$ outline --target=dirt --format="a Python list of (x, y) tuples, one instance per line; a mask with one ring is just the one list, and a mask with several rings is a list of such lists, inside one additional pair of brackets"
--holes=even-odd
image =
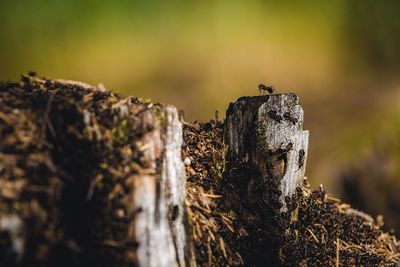
[[(188, 193), (187, 201), (194, 238), (198, 265), (204, 266), (315, 266), (397, 266), (400, 262), (400, 245), (395, 236), (382, 230), (382, 218), (375, 219), (328, 195), (322, 185), (319, 190), (312, 190), (306, 179), (301, 187), (297, 188), (297, 194), (286, 200), (289, 212), (280, 213), (279, 193), (276, 186), (272, 180), (264, 186), (252, 190), (253, 198), (260, 200), (253, 203), (242, 201), (248, 199), (249, 182), (253, 176), (257, 177), (257, 172), (248, 166), (239, 166), (234, 170), (223, 169), (226, 164), (223, 151), (227, 149), (223, 144), (224, 126), (222, 122), (212, 120), (206, 123), (195, 122), (184, 126), (184, 138), (185, 142), (184, 157), (188, 158), (186, 168), (188, 179), (187, 187)], [(222, 215), (230, 219), (228, 225), (221, 219)]]
[(199, 266), (233, 266), (243, 264), (243, 260), (234, 245), (235, 235), (245, 234), (237, 221), (236, 214), (232, 211), (227, 211), (222, 202), (224, 181), (223, 176), (225, 147), (223, 141), (223, 123), (215, 119), (205, 123), (194, 122), (193, 124), (184, 123), (183, 132), (184, 142), (183, 153), (183, 157), (185, 164), (187, 179), (187, 191), (186, 202), (191, 234), (192, 236), (196, 254), (196, 261)]
[(292, 220), (289, 230), (282, 247), (280, 258), (282, 265), (291, 266), (295, 265), (306, 266), (384, 266), (397, 266), (400, 262), (400, 245), (395, 236), (385, 232), (381, 229), (379, 220), (375, 220), (369, 215), (354, 209), (349, 205), (335, 198), (329, 196), (322, 187), (318, 190), (311, 191), (306, 180), (305, 185), (298, 190), (299, 203), (294, 220)]

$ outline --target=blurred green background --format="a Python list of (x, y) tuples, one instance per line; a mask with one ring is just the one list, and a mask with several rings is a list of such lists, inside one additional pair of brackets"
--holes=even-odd
[[(131, 95), (173, 104), (185, 111), (187, 120), (206, 120), (213, 117), (216, 109), (223, 114), (228, 104), (243, 95), (258, 95), (257, 85), (261, 82), (274, 85), (278, 92), (294, 92), (299, 95), (305, 111), (305, 128), (311, 131), (307, 175), (314, 185), (325, 183), (329, 191), (347, 198), (341, 182), (343, 172), (351, 173), (383, 144), (390, 150), (390, 160), (394, 162), (389, 172), (392, 180), (400, 182), (399, 168), (400, 108), (400, 1), (345, 0), (327, 1), (216, 1), (83, 1), (79, 0), (59, 1), (34, 0), (28, 1), (10, 1), (0, 0), (0, 80), (18, 80), (21, 73), (33, 70), (44, 76), (84, 81), (93, 84), (103, 83), (107, 87), (126, 96)], [(389, 174), (383, 173), (376, 176), (378, 182)], [(373, 193), (366, 201), (376, 201)], [(374, 215), (379, 211), (369, 210)], [(363, 208), (372, 206), (367, 203)]]

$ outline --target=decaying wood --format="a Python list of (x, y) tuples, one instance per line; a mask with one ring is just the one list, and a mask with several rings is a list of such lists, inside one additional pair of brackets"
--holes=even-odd
[(295, 218), (295, 211), (297, 207), (296, 195), (296, 188), (299, 187), (304, 175), (307, 154), (308, 132), (302, 130), (303, 112), (297, 96), (293, 94), (275, 94), (267, 96), (242, 97), (228, 107), (225, 125), (225, 142), (228, 148), (227, 155), (226, 178), (230, 188), (226, 193), (228, 206), (239, 213), (242, 224), (246, 226), (249, 236), (242, 250), (242, 255), (250, 265), (260, 266), (267, 262), (272, 265), (279, 265), (281, 250), (288, 232), (291, 221)]
[[(164, 110), (165, 122), (165, 129), (162, 129), (160, 124), (154, 131), (148, 133), (138, 142), (144, 145), (144, 155), (152, 164), (150, 173), (138, 175), (134, 180), (134, 189), (132, 193), (132, 198), (134, 205), (131, 210), (138, 211), (132, 224), (131, 234), (133, 239), (137, 241), (139, 245), (137, 251), (137, 266), (186, 266), (185, 261), (185, 249), (187, 241), (187, 237), (184, 225), (184, 213), (185, 179), (184, 168), (181, 155), (182, 137), (182, 126), (179, 120), (176, 108), (171, 106), (166, 106)], [(161, 173), (157, 173), (157, 163), (160, 159), (161, 156), (162, 168)], [(154, 117), (149, 116), (147, 120), (154, 120)]]
[[(241, 98), (229, 107), (226, 120), (226, 143), (228, 146), (228, 161), (232, 169), (237, 164), (246, 164), (248, 167), (253, 168), (260, 172), (261, 179), (260, 183), (266, 183), (268, 179), (279, 180), (278, 187), (281, 192), (280, 199), (282, 206), (280, 211), (286, 211), (286, 204), (285, 197), (291, 197), (304, 177), (308, 146), (308, 140), (309, 132), (302, 130), (303, 120), (303, 110), (299, 104), (299, 100), (297, 96), (293, 94), (275, 94), (269, 96), (247, 97)], [(304, 155), (301, 155), (300, 150), (304, 150)]]

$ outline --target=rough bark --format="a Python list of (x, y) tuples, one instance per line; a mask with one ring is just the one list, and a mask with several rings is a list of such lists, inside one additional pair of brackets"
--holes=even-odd
[[(132, 210), (140, 210), (135, 217), (130, 231), (132, 238), (140, 244), (137, 250), (137, 266), (186, 266), (185, 261), (185, 250), (188, 237), (185, 231), (184, 222), (185, 177), (184, 168), (181, 155), (182, 137), (182, 125), (179, 120), (176, 108), (172, 106), (166, 106), (163, 111), (165, 123), (165, 129), (159, 127), (144, 136), (140, 143), (147, 147), (144, 153), (145, 157), (151, 162), (151, 173), (138, 175), (134, 180), (134, 189), (131, 196), (133, 205)], [(161, 173), (157, 173), (157, 162), (161, 157), (162, 167)], [(155, 120), (151, 116), (147, 120)]]

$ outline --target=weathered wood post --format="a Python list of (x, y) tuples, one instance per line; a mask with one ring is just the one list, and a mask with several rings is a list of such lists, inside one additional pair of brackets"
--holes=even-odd
[[(248, 257), (255, 263), (259, 263), (263, 261), (275, 261), (270, 258), (265, 258), (265, 254), (274, 254), (279, 257), (279, 244), (286, 231), (296, 207), (296, 189), (303, 179), (305, 170), (308, 146), (308, 131), (302, 131), (303, 119), (303, 111), (299, 103), (298, 97), (294, 94), (275, 94), (266, 96), (248, 97), (242, 97), (228, 107), (226, 119), (226, 143), (228, 147), (227, 158), (228, 179), (232, 182), (232, 189), (237, 191), (236, 197), (240, 201), (233, 201), (236, 210), (241, 210), (242, 218), (248, 225), (253, 225), (250, 242), (257, 242), (248, 250), (253, 250)], [(266, 253), (262, 250), (277, 250), (272, 253)]]
[[(137, 253), (137, 266), (186, 266), (185, 259), (185, 251), (187, 247), (188, 237), (185, 231), (184, 212), (185, 187), (186, 179), (181, 155), (182, 139), (182, 125), (179, 120), (177, 111), (175, 107), (167, 105), (162, 111), (164, 116), (164, 125), (155, 124), (155, 129), (147, 134), (138, 143), (145, 145), (144, 155), (150, 163), (150, 173), (144, 173), (136, 176), (134, 180), (134, 189), (132, 193), (132, 211), (139, 211), (132, 222), (130, 232), (138, 244)], [(155, 119), (153, 114), (149, 113), (144, 123), (152, 123)], [(157, 164), (160, 160), (162, 164), (161, 173), (157, 173)]]

